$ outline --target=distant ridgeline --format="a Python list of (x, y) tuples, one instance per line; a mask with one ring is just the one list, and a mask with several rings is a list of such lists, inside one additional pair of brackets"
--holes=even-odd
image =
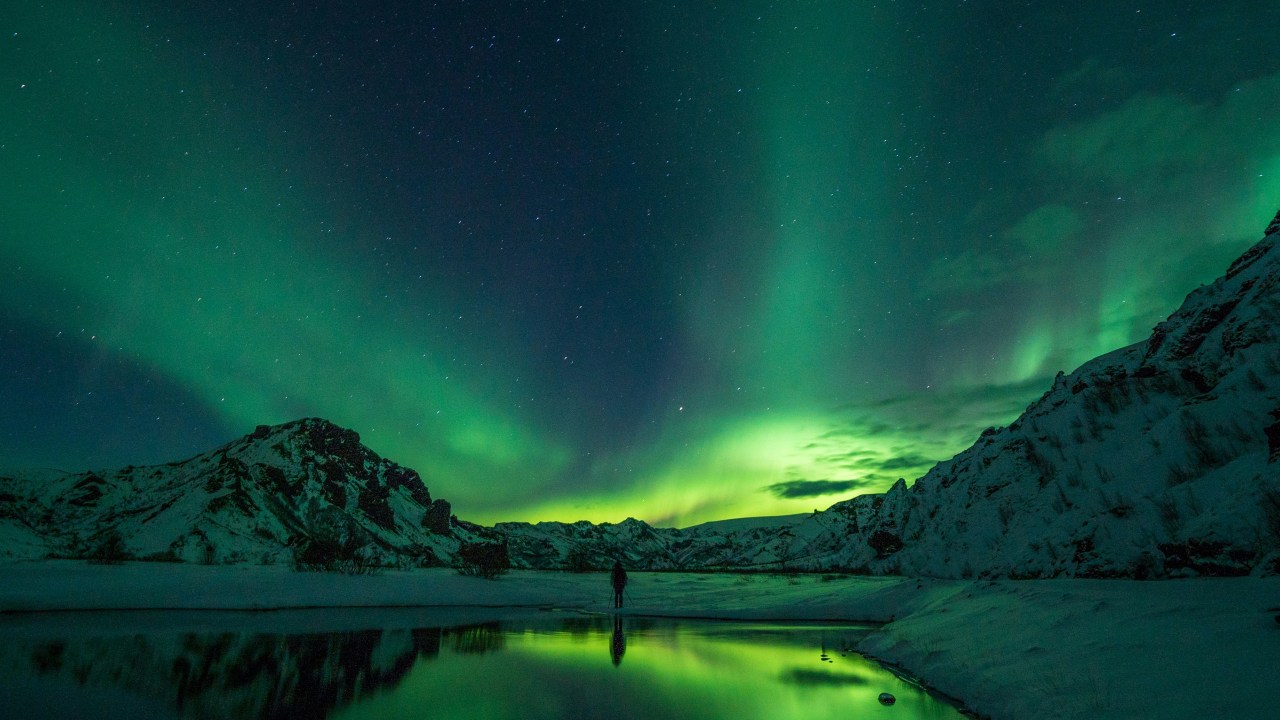
[(360, 444), (357, 434), (316, 418), (258, 430), (226, 446), (180, 463), (99, 473), (29, 473), (0, 480), (0, 558), (124, 557), (193, 562), (285, 563), (332, 567), (334, 557), (358, 564), (405, 566), (454, 565), (465, 543), (502, 543), (515, 567), (583, 570), (605, 568), (617, 557), (632, 569), (701, 569), (828, 570), (944, 577), (1151, 577), (1280, 572), (1280, 219), (1278, 214), (1263, 239), (1231, 264), (1222, 278), (1196, 290), (1146, 340), (1091, 360), (1069, 375), (1059, 374), (1048, 391), (1008, 427), (986, 429), (972, 447), (936, 466), (909, 488), (902, 480), (884, 494), (858, 496), (811, 515), (761, 521), (713, 523), (683, 530), (656, 528), (632, 519), (617, 524), (505, 523), (487, 529), (452, 517), (448, 502), (432, 499), (417, 473), (384, 459)]

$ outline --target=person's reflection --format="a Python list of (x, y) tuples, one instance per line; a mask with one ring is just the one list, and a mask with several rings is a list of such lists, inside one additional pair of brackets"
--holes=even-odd
[(626, 650), (626, 641), (621, 616), (615, 615), (613, 619), (614, 623), (613, 632), (611, 640), (611, 653), (612, 661), (615, 667), (620, 665)]

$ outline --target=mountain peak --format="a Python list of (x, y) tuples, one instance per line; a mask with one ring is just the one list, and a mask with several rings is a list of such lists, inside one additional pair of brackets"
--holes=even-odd
[(318, 417), (307, 417), (276, 425), (258, 425), (255, 430), (244, 437), (245, 440), (266, 440), (273, 437), (284, 437), (295, 438), (319, 451), (350, 452), (350, 448), (361, 446), (360, 436), (356, 431), (342, 427), (326, 419)]

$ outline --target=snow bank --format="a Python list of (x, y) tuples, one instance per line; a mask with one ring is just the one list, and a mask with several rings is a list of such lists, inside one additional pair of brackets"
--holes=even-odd
[[(1280, 688), (1275, 671), (1280, 664), (1280, 578), (1210, 578), (1152, 582), (1114, 580), (952, 581), (883, 577), (730, 575), (635, 573), (627, 590), (627, 614), (739, 619), (874, 621), (888, 623), (862, 641), (859, 650), (902, 667), (984, 715), (995, 718), (1273, 717)], [(495, 582), (465, 577), (448, 570), (389, 571), (372, 577), (299, 573), (280, 567), (135, 564), (100, 566), (64, 561), (0, 565), (0, 635), (34, 620), (74, 625), (98, 616), (80, 613), (30, 614), (20, 611), (112, 609), (184, 609), (243, 610), (350, 607), (369, 608), (354, 616), (370, 626), (432, 621), (502, 619), (540, 607), (608, 613), (610, 596), (606, 575), (515, 571)], [(277, 629), (281, 613), (241, 613), (240, 626), (253, 627), (267, 617)]]
[(942, 692), (963, 698), (969, 708), (992, 718), (1274, 718), (1280, 693), (1280, 626), (1273, 617), (1280, 611), (1280, 583), (1273, 579), (1235, 578), (1152, 582), (1069, 580), (980, 582), (954, 585), (864, 640), (858, 650), (907, 668)]

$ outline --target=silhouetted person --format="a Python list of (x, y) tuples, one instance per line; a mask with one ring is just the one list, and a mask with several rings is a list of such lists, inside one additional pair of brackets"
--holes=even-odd
[(623, 595), (625, 587), (627, 583), (627, 575), (621, 564), (620, 560), (616, 560), (611, 572), (611, 582), (614, 593), (614, 608), (623, 608)]
[(615, 667), (619, 666), (625, 653), (626, 647), (625, 635), (623, 629), (621, 616), (615, 615), (613, 631), (611, 642), (611, 653), (612, 661)]

